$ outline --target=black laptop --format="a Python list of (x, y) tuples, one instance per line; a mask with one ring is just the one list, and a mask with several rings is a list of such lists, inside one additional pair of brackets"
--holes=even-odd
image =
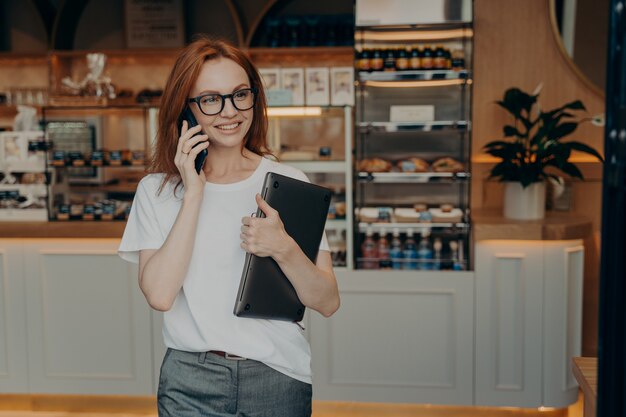
[[(267, 172), (261, 192), (262, 197), (270, 206), (278, 211), (286, 231), (297, 243), (308, 258), (315, 263), (323, 234), (332, 192), (326, 188), (272, 172)], [(293, 287), (276, 262), (272, 257), (260, 257), (247, 253), (233, 314), (240, 317), (261, 318), (291, 321), (301, 321), (304, 315), (305, 307), (300, 301)], [(257, 217), (266, 217), (258, 208)]]

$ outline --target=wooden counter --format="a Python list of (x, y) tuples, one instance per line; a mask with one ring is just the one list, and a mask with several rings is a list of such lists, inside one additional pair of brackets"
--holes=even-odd
[(580, 386), (584, 396), (584, 417), (595, 417), (596, 413), (597, 381), (597, 358), (587, 357), (576, 357), (572, 359), (573, 365), (573, 373)]
[(539, 220), (531, 220), (523, 221), (504, 218), (501, 210), (475, 210), (471, 212), (472, 222), (472, 229), (475, 240), (503, 239), (524, 240), (561, 240), (584, 239), (592, 233), (592, 223), (590, 219), (582, 215), (568, 212), (546, 212), (546, 218)]
[(121, 238), (126, 224), (125, 221), (49, 221), (45, 222), (0, 222), (0, 238)]
[[(474, 210), (472, 214), (472, 226), (475, 240), (502, 239), (529, 240), (560, 240), (583, 239), (591, 234), (592, 226), (591, 220), (584, 216), (576, 214), (560, 212), (547, 212), (545, 219), (534, 221), (520, 221), (503, 218), (501, 211), (495, 210)], [(126, 223), (122, 221), (51, 221), (47, 222), (0, 222), (0, 238), (121, 238)]]

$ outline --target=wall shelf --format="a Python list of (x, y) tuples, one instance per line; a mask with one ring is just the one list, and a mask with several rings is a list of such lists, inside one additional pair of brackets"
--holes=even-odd
[(397, 71), (379, 71), (375, 72), (359, 71), (358, 74), (358, 81), (385, 81), (387, 82), (413, 80), (413, 81), (428, 80), (452, 80), (456, 79), (461, 80), (470, 80), (470, 72), (467, 70), (450, 70), (436, 69), (434, 70), (419, 70)]
[(358, 178), (359, 182), (390, 183), (439, 183), (446, 182), (467, 181), (471, 176), (470, 172), (448, 173), (432, 173), (428, 172), (424, 173), (400, 173), (388, 172), (378, 173), (358, 172)]
[(345, 173), (347, 169), (347, 161), (297, 161), (281, 160), (281, 162), (291, 166), (299, 169), (306, 173)]
[[(361, 222), (358, 223), (359, 231), (363, 233), (370, 229), (375, 232), (379, 232), (383, 229), (388, 232), (394, 229), (398, 229), (402, 232), (406, 232), (409, 228), (417, 231), (425, 229), (462, 229), (469, 232), (470, 224), (468, 223), (447, 223), (437, 222), (430, 223), (426, 222), (410, 223), (385, 223), (387, 222), (375, 223)], [(458, 233), (458, 230), (454, 230), (454, 233)]]
[(439, 131), (443, 130), (464, 131), (469, 129), (470, 122), (464, 120), (460, 121), (435, 121), (413, 122), (361, 122), (357, 124), (359, 131), (363, 133), (378, 132), (384, 132), (388, 133), (399, 132)]

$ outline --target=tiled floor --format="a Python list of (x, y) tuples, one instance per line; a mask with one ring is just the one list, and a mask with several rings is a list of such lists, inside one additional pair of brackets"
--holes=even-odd
[[(351, 403), (314, 403), (313, 417), (558, 417), (582, 417), (582, 399), (567, 410), (523, 410), (508, 408), (449, 407), (421, 405), (398, 404), (400, 405)], [(0, 410), (0, 417), (157, 417), (156, 413), (131, 414), (125, 413), (78, 412), (62, 411), (44, 411)]]
[(117, 413), (113, 414), (107, 413), (83, 413), (63, 412), (53, 411), (55, 412), (43, 411), (34, 412), (32, 411), (0, 411), (0, 417), (157, 417), (157, 413), (151, 414), (125, 414)]

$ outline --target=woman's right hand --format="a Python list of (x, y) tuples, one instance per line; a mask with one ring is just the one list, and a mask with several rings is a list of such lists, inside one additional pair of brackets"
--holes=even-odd
[(175, 157), (175, 164), (179, 170), (186, 194), (193, 193), (203, 194), (206, 177), (202, 170), (198, 174), (195, 169), (195, 161), (196, 157), (201, 151), (209, 147), (208, 135), (204, 134), (199, 134), (202, 126), (198, 125), (188, 129), (188, 122), (184, 120), (181, 129), (182, 133), (178, 141), (177, 149)]

